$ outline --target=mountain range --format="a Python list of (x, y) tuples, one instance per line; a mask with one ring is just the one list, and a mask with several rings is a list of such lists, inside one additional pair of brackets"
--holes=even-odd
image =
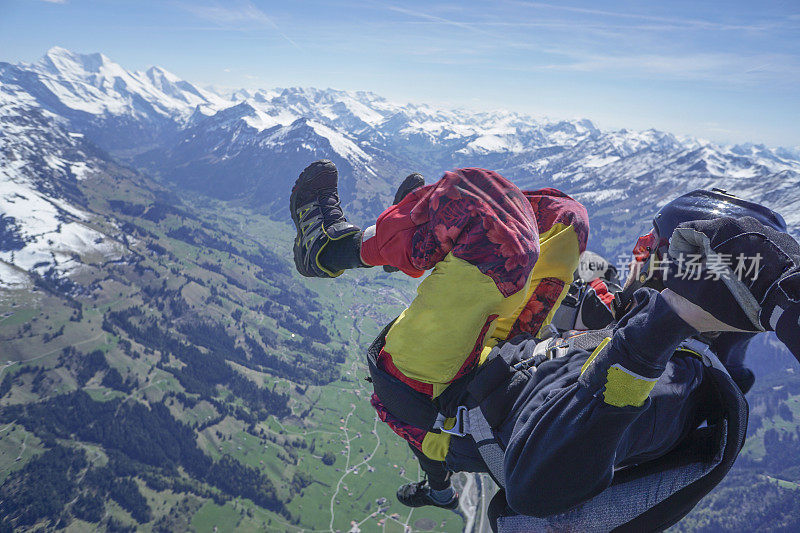
[[(659, 206), (691, 189), (716, 187), (769, 206), (784, 214), (790, 232), (800, 236), (800, 148), (718, 144), (657, 131), (603, 130), (587, 119), (550, 120), (508, 111), (481, 112), (393, 102), (373, 93), (308, 88), (244, 89), (221, 92), (195, 85), (159, 67), (132, 73), (102, 54), (80, 54), (55, 47), (35, 64), (0, 62), (0, 336), (5, 350), (0, 385), (0, 447), (0, 526), (100, 524), (108, 530), (143, 524), (154, 530), (200, 529), (233, 512), (245, 529), (342, 528), (369, 520), (399, 523), (384, 499), (399, 471), (414, 467), (413, 458), (374, 419), (359, 372), (362, 345), (408, 301), (414, 285), (379, 272), (365, 273), (369, 283), (346, 277), (334, 288), (300, 278), (292, 272), (287, 204), (291, 186), (302, 168), (315, 159), (332, 159), (340, 169), (341, 195), (353, 220), (366, 226), (388, 205), (402, 176), (419, 170), (432, 182), (448, 169), (472, 165), (497, 170), (523, 188), (557, 187), (585, 203), (591, 216), (590, 247), (615, 262), (629, 251)], [(788, 429), (796, 401), (799, 390), (765, 388), (761, 393), (752, 463), (760, 468), (767, 431)], [(794, 361), (766, 335), (751, 355), (761, 375), (784, 375)], [(457, 530), (463, 523), (451, 514), (420, 513), (412, 526)], [(36, 484), (44, 477), (80, 493), (77, 500)], [(350, 416), (341, 410), (343, 394), (352, 399)], [(111, 471), (116, 485), (101, 482)]]
[[(308, 162), (323, 157), (332, 159), (340, 169), (343, 199), (357, 215), (367, 220), (381, 212), (400, 177), (415, 170), (435, 180), (443, 171), (460, 166), (477, 166), (495, 169), (525, 189), (554, 185), (585, 203), (593, 219), (592, 247), (605, 254), (620, 254), (631, 237), (631, 226), (643, 226), (659, 205), (691, 189), (716, 187), (766, 204), (783, 213), (795, 235), (800, 227), (800, 150), (752, 145), (723, 146), (695, 139), (681, 139), (661, 131), (601, 131), (590, 120), (547, 121), (507, 111), (477, 113), (412, 104), (396, 104), (372, 93), (296, 88), (216, 93), (196, 86), (158, 67), (131, 73), (101, 54), (82, 55), (54, 47), (36, 64), (0, 64), (0, 89), (5, 127), (4, 151), (22, 152), (33, 148), (11, 145), (27, 141), (13, 129), (35, 114), (60, 128), (37, 126), (37, 131), (63, 132), (49, 142), (75, 146), (81, 136), (116, 157), (169, 183), (224, 200), (236, 200), (279, 217), (285, 215), (286, 197), (296, 175)], [(56, 172), (89, 172), (93, 163), (63, 166), (53, 159), (45, 163)], [(7, 181), (25, 181), (19, 170), (6, 162), (2, 170)], [(46, 144), (39, 139), (36, 150), (46, 151)]]

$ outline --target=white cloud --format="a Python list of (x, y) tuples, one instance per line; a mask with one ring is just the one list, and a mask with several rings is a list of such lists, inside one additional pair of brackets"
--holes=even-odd
[(452, 26), (468, 30), (471, 32), (482, 33), (486, 34), (489, 33), (481, 29), (476, 25), (461, 22), (432, 15), (418, 10), (411, 10), (394, 6), (390, 6), (386, 9), (420, 19), (445, 25)]
[(285, 40), (293, 46), (299, 49), (299, 45), (280, 30), (278, 26), (270, 17), (251, 2), (244, 2), (201, 4), (181, 4), (180, 7), (199, 18), (209, 21), (225, 29), (237, 31), (252, 31), (266, 28), (274, 30)]
[(546, 65), (540, 68), (546, 70), (622, 73), (639, 76), (643, 75), (675, 79), (719, 81), (730, 83), (745, 84), (762, 82), (766, 79), (781, 79), (793, 83), (800, 79), (800, 66), (795, 58), (778, 55), (744, 55), (725, 53), (662, 54), (618, 55), (577, 54), (572, 51), (560, 51), (565, 55), (570, 57), (571, 61)]
[(690, 27), (706, 29), (723, 30), (757, 30), (759, 31), (771, 29), (771, 25), (766, 25), (762, 24), (758, 25), (726, 24), (700, 19), (673, 18), (626, 12), (619, 12), (596, 9), (574, 7), (540, 2), (518, 1), (517, 4), (530, 7), (558, 10), (572, 13), (576, 13), (606, 17), (640, 20)]

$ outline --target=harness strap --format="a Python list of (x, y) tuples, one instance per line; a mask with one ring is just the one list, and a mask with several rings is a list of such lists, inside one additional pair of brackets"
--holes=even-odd
[[(403, 423), (428, 432), (439, 433), (447, 433), (458, 436), (465, 434), (461, 428), (461, 421), (466, 418), (466, 408), (461, 407), (467, 388), (473, 377), (475, 369), (452, 381), (444, 391), (436, 399), (416, 389), (408, 383), (381, 366), (381, 355), (386, 335), (393, 323), (389, 323), (378, 336), (367, 351), (367, 363), (373, 390), (383, 406), (394, 418)], [(446, 419), (456, 417), (456, 424), (451, 428), (445, 428)]]
[(696, 338), (692, 337), (683, 341), (680, 345), (678, 349), (685, 349), (690, 351), (699, 356), (706, 367), (714, 368), (726, 374), (728, 374), (727, 370), (712, 350), (709, 345)]
[(584, 294), (585, 285), (580, 281), (576, 281), (571, 284), (568, 292), (555, 312), (551, 320), (550, 324), (554, 325), (559, 331), (568, 331), (574, 329), (580, 307)]
[(468, 411), (469, 418), (468, 430), (475, 442), (478, 450), (493, 479), (501, 488), (505, 488), (504, 450), (497, 440), (491, 427), (478, 406), (471, 409)]
[(614, 325), (612, 325), (604, 329), (598, 330), (594, 330), (578, 333), (565, 339), (568, 349), (568, 350), (579, 349), (591, 352), (601, 344), (606, 337), (613, 337)]
[(567, 339), (553, 338), (539, 342), (529, 356), (516, 364), (510, 364), (501, 357), (496, 357), (483, 368), (486, 375), (478, 375), (469, 388), (470, 392), (480, 404), (468, 410), (468, 419), (464, 426), (464, 431), (472, 436), (479, 452), (493, 479), (501, 488), (505, 488), (504, 450), (495, 436), (491, 426), (480, 406), (486, 395), (480, 393), (480, 389), (486, 389), (488, 383), (507, 380), (510, 375), (516, 372), (535, 368), (544, 361), (564, 356), (575, 347), (590, 351), (597, 347), (603, 340), (612, 335), (613, 327), (602, 330), (592, 331), (579, 334)]

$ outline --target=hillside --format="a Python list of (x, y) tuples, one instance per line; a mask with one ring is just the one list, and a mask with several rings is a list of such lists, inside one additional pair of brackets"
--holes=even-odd
[(747, 396), (751, 411), (747, 442), (731, 472), (712, 493), (708, 496), (683, 520), (669, 531), (679, 532), (760, 531), (797, 531), (800, 525), (800, 380), (795, 366), (794, 373), (760, 378), (755, 387)]
[[(790, 150), (753, 145), (725, 147), (659, 132), (602, 131), (586, 120), (547, 121), (510, 112), (480, 113), (390, 102), (372, 93), (292, 88), (215, 94), (157, 67), (132, 73), (102, 54), (81, 55), (56, 47), (37, 64), (0, 64), (0, 405), (0, 530), (204, 531), (307, 530), (461, 531), (474, 509), (465, 507), (458, 512), (404, 509), (393, 498), (398, 484), (420, 477), (408, 448), (378, 419), (369, 404), (362, 353), (375, 334), (409, 302), (416, 283), (378, 269), (346, 274), (333, 283), (302, 278), (294, 272), (286, 208), (290, 185), (307, 162), (328, 156), (341, 168), (343, 196), (357, 223), (368, 224), (387, 204), (400, 178), (415, 169), (434, 179), (444, 170), (461, 165), (494, 167), (523, 187), (557, 186), (587, 203), (593, 227), (590, 247), (613, 258), (627, 252), (658, 205), (692, 188), (718, 186), (763, 202), (783, 212), (795, 236), (800, 231), (800, 157)], [(752, 359), (761, 381), (750, 397), (754, 412), (747, 449), (732, 476), (677, 528), (738, 529), (750, 523), (773, 529), (796, 527), (800, 404), (796, 364), (767, 335), (753, 348)], [(749, 500), (769, 505), (744, 505), (739, 495), (745, 486)]]
[[(238, 523), (245, 528), (327, 527), (330, 520), (343, 529), (353, 517), (377, 523), (399, 505), (374, 503), (393, 492), (400, 468), (416, 476), (409, 453), (377, 421), (367, 401), (359, 348), (395, 312), (405, 296), (387, 283), (385, 273), (367, 288), (346, 282), (336, 287), (307, 285), (292, 275), (286, 254), (291, 238), (283, 227), (264, 218), (194, 198), (191, 215), (177, 200), (139, 176), (119, 174), (80, 183), (94, 214), (89, 218), (103, 236), (123, 231), (121, 258), (86, 262), (65, 278), (54, 268), (30, 276), (30, 286), (4, 290), (0, 334), (5, 348), (0, 401), (2, 512), (7, 524), (30, 526), (42, 520), (84, 531), (92, 522), (110, 530), (143, 524), (157, 531)], [(458, 529), (458, 516), (448, 519)], [(368, 518), (382, 508), (379, 518)]]

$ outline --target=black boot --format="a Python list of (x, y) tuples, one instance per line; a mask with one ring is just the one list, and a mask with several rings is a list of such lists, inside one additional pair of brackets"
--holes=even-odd
[(333, 270), (327, 267), (320, 260), (322, 253), (329, 244), (346, 240), (356, 240), (360, 245), (360, 229), (347, 221), (342, 211), (338, 195), (338, 172), (333, 162), (326, 160), (319, 160), (306, 167), (297, 180), (290, 197), (290, 212), (297, 231), (294, 247), (295, 264), (299, 273), (307, 277), (336, 277), (344, 271), (340, 268)]
[(397, 499), (404, 505), (410, 507), (435, 506), (446, 509), (455, 509), (458, 507), (459, 499), (458, 493), (454, 491), (453, 496), (449, 501), (442, 503), (433, 498), (430, 493), (431, 489), (427, 481), (427, 476), (422, 481), (401, 486), (397, 492)]

